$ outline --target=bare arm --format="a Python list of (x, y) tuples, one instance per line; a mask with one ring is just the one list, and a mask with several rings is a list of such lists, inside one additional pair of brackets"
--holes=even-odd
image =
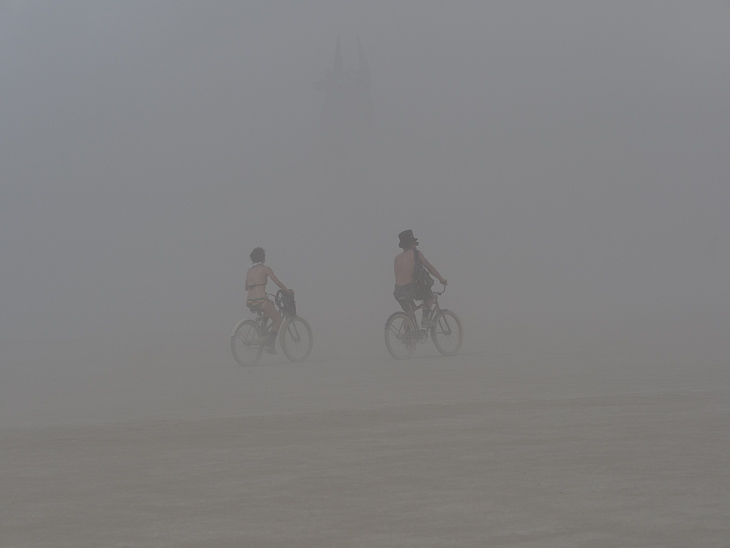
[(422, 263), (430, 273), (438, 279), (442, 285), (447, 286), (447, 280), (441, 276), (435, 268), (430, 263), (425, 257), (422, 252), (419, 251), (419, 258)]
[(272, 281), (279, 287), (283, 290), (292, 293), (293, 291), (286, 288), (283, 283), (279, 281), (277, 277), (274, 274), (270, 267), (266, 267), (268, 268), (268, 272), (267, 272)]

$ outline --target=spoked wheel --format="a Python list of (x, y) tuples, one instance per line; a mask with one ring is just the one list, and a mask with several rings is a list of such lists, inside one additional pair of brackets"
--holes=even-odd
[(280, 332), (279, 337), (280, 345), (287, 358), (294, 362), (300, 362), (306, 360), (312, 350), (313, 342), (312, 331), (307, 321), (302, 318), (298, 317), (289, 317), (285, 320)]
[(435, 321), (435, 325), (431, 328), (431, 337), (438, 351), (445, 356), (454, 355), (459, 351), (463, 338), (463, 333), (461, 323), (456, 314), (448, 310), (443, 310), (438, 313)]
[(385, 329), (385, 344), (390, 354), (396, 359), (404, 359), (410, 357), (414, 351), (419, 338), (419, 334), (409, 316), (402, 312), (396, 312), (391, 315), (386, 322)]
[(256, 321), (252, 320), (246, 320), (239, 323), (233, 333), (231, 339), (231, 346), (234, 357), (239, 364), (243, 366), (250, 366), (256, 364), (260, 358), (264, 349), (265, 341), (260, 327)]

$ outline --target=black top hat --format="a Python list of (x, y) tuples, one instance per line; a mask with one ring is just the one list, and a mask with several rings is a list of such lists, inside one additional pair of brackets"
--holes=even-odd
[(405, 230), (398, 235), (399, 239), (400, 239), (399, 246), (404, 249), (408, 247), (413, 243), (418, 244), (418, 240), (414, 236), (412, 230)]

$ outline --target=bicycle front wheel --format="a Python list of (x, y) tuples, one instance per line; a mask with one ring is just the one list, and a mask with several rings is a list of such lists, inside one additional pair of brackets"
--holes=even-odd
[(461, 322), (456, 314), (448, 310), (442, 310), (437, 315), (434, 326), (431, 329), (431, 337), (438, 351), (442, 354), (447, 356), (454, 355), (458, 352), (461, 346), (463, 338), (463, 334)]
[(415, 350), (418, 339), (418, 331), (415, 327), (409, 316), (402, 312), (396, 312), (391, 315), (386, 322), (385, 329), (385, 340), (386, 348), (394, 359), (404, 359), (410, 357)]
[(307, 321), (302, 318), (297, 316), (287, 318), (281, 328), (279, 336), (280, 345), (287, 358), (294, 362), (300, 362), (306, 360), (312, 350), (313, 344), (312, 330)]
[(234, 358), (241, 366), (251, 366), (258, 362), (263, 352), (265, 341), (260, 327), (256, 321), (252, 320), (244, 320), (239, 323), (232, 334), (231, 341), (231, 347)]

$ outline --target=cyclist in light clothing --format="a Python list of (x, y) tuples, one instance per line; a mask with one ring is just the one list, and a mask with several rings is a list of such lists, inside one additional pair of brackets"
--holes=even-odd
[(264, 264), (265, 260), (265, 250), (257, 246), (250, 255), (252, 264), (246, 274), (245, 287), (247, 294), (246, 305), (253, 311), (261, 311), (264, 316), (272, 320), (272, 325), (270, 329), (269, 341), (266, 347), (266, 351), (272, 354), (276, 353), (275, 344), (282, 318), (272, 301), (266, 297), (266, 287), (269, 278), (279, 287), (283, 290), (293, 294), (274, 274), (272, 269)]

